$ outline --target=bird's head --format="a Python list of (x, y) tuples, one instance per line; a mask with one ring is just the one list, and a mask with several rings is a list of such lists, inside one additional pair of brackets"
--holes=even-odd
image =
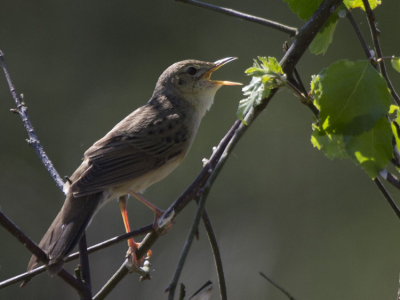
[(215, 62), (206, 62), (195, 60), (187, 60), (175, 63), (163, 72), (163, 73), (160, 77), (157, 85), (172, 90), (183, 99), (187, 101), (197, 109), (202, 117), (211, 106), (216, 92), (222, 85), (241, 85), (241, 83), (227, 81), (211, 80), (211, 74), (225, 64), (236, 59), (235, 57), (229, 57)]

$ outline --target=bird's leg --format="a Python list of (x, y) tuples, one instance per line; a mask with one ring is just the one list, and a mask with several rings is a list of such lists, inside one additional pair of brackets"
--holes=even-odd
[[(125, 227), (127, 233), (131, 231), (130, 228), (127, 211), (127, 195), (125, 195), (119, 198), (119, 204), (123, 220)], [(132, 238), (128, 240), (128, 246), (129, 248), (127, 253), (127, 257), (131, 255), (132, 255), (132, 260), (134, 264), (138, 267), (140, 267), (141, 260), (138, 264), (138, 261), (136, 255), (136, 251), (140, 243), (136, 243)], [(151, 250), (149, 250), (147, 254), (148, 259), (151, 255)]]
[(131, 190), (129, 190), (128, 193), (144, 204), (153, 211), (155, 216), (153, 226), (156, 231), (158, 228), (158, 220), (164, 213), (164, 211), (160, 209), (156, 206), (139, 195)]

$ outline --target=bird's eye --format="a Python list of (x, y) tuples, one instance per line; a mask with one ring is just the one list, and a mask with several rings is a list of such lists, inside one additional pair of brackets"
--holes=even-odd
[(189, 75), (195, 75), (197, 73), (197, 69), (193, 67), (189, 67), (186, 71)]

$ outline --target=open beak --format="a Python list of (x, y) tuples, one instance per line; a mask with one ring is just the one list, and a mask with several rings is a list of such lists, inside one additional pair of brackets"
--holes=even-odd
[(227, 63), (237, 59), (236, 57), (228, 57), (214, 62), (213, 65), (209, 71), (205, 73), (204, 78), (211, 81), (213, 84), (218, 85), (242, 85), (242, 83), (233, 82), (227, 81), (218, 81), (210, 80), (210, 77), (212, 73)]

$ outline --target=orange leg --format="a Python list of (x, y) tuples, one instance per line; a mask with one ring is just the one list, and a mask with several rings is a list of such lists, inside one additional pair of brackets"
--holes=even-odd
[(158, 228), (158, 219), (163, 215), (164, 211), (162, 210), (161, 210), (153, 204), (142, 197), (138, 194), (134, 192), (131, 190), (129, 190), (128, 193), (144, 204), (153, 211), (155, 216), (153, 226), (156, 231)]
[[(119, 198), (119, 204), (124, 224), (127, 233), (131, 231), (130, 228), (127, 211), (126, 209), (127, 207), (127, 197), (126, 195)], [(129, 251), (128, 249), (127, 255), (128, 257), (131, 253), (132, 255), (132, 259), (134, 264), (139, 267), (140, 263), (138, 265), (138, 261), (136, 255), (136, 251), (140, 243), (136, 243), (132, 238), (128, 240)], [(151, 252), (149, 249), (147, 257), (151, 257)]]

